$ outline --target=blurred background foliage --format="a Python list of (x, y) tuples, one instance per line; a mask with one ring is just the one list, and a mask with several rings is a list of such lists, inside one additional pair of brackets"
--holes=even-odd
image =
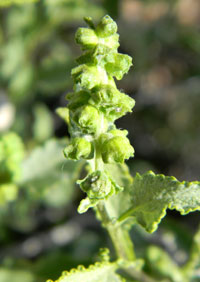
[[(150, 169), (156, 172), (174, 176), (181, 180), (199, 180), (200, 162), (200, 5), (199, 0), (43, 0), (31, 3), (24, 1), (0, 0), (0, 188), (0, 262), (0, 282), (39, 282), (49, 278), (56, 279), (64, 269), (69, 269), (81, 263), (87, 266), (96, 256), (100, 246), (110, 246), (107, 236), (96, 221), (92, 212), (79, 216), (76, 211), (77, 204), (83, 196), (74, 183), (81, 171), (82, 164), (65, 160), (61, 150), (66, 146), (68, 133), (66, 124), (55, 113), (56, 108), (66, 106), (65, 95), (72, 90), (71, 68), (75, 66), (75, 58), (81, 53), (74, 41), (74, 35), (77, 28), (84, 25), (83, 16), (92, 16), (96, 22), (105, 14), (109, 14), (118, 22), (120, 37), (120, 52), (128, 54), (133, 57), (134, 66), (122, 81), (118, 82), (118, 87), (137, 100), (134, 112), (119, 120), (117, 126), (128, 130), (130, 140), (136, 151), (135, 158), (128, 163), (132, 174), (138, 171), (142, 173)], [(192, 238), (199, 220), (199, 215), (195, 213), (181, 218), (176, 212), (170, 212), (169, 217), (164, 220), (159, 231), (151, 235), (136, 227), (132, 232), (137, 254), (146, 258), (145, 270), (158, 279), (164, 277), (170, 281), (170, 274), (163, 273), (162, 266), (158, 270), (152, 262), (163, 258), (163, 265), (168, 258), (162, 255), (162, 250), (157, 247), (168, 250), (168, 254), (176, 263), (181, 264), (187, 260), (189, 250), (192, 246)]]

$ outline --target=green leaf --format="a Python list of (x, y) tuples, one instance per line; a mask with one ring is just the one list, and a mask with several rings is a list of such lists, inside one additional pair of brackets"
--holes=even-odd
[(14, 4), (24, 4), (32, 2), (35, 2), (39, 0), (1, 0), (0, 2), (0, 6), (8, 6)]
[(176, 264), (165, 251), (158, 247), (154, 246), (150, 246), (147, 250), (146, 259), (147, 257), (146, 263), (150, 269), (156, 276), (156, 278), (167, 278), (171, 281), (182, 282), (187, 280), (183, 279), (185, 278), (182, 274), (180, 268)]
[(131, 206), (127, 210), (120, 218), (119, 220), (122, 221), (130, 217), (134, 218), (137, 222), (139, 224), (145, 228), (149, 233), (153, 232), (157, 229), (158, 225), (162, 219), (166, 214), (167, 207), (172, 210), (175, 209), (183, 215), (196, 210), (200, 210), (200, 182), (179, 182), (175, 177), (171, 177), (162, 175), (156, 175), (151, 171), (144, 174), (145, 175), (136, 174), (131, 188), (129, 192), (130, 194), (130, 200)]
[[(184, 264), (183, 271), (183, 273), (185, 277), (187, 277), (188, 280), (186, 281), (193, 281), (192, 279), (194, 278), (198, 279), (198, 272), (200, 265), (200, 227), (199, 227), (197, 232), (194, 237), (194, 240), (192, 246), (191, 253), (188, 261), (185, 266)], [(195, 281), (197, 280), (193, 280)]]
[(66, 140), (51, 140), (46, 142), (44, 146), (40, 146), (33, 150), (26, 160), (24, 160), (23, 165), (23, 177), (20, 183), (26, 187), (27, 192), (32, 193), (41, 200), (41, 199), (50, 205), (56, 206), (61, 205), (65, 205), (71, 198), (73, 194), (73, 190), (75, 182), (78, 176), (82, 163), (69, 160), (65, 160), (62, 152), (67, 143)]
[(107, 171), (108, 171), (113, 180), (120, 186), (124, 188), (125, 189), (121, 192), (112, 196), (106, 200), (105, 201), (105, 205), (108, 212), (111, 218), (116, 219), (120, 217), (127, 209), (131, 204), (129, 192), (132, 182), (132, 177), (130, 176), (128, 167), (124, 164), (106, 164), (105, 166)]
[(0, 137), (0, 185), (6, 183), (15, 182), (20, 179), (21, 175), (21, 163), (23, 159), (24, 155), (24, 147), (23, 143), (21, 139), (18, 135), (13, 132), (8, 132)]
[(45, 140), (50, 139), (53, 134), (53, 119), (51, 113), (47, 107), (46, 108), (45, 104), (39, 103), (41, 104), (36, 104), (33, 110), (34, 110), (34, 118), (33, 131), (34, 139), (40, 142), (47, 141)]
[(29, 282), (35, 282), (35, 278), (33, 274), (31, 272), (24, 270), (18, 270), (16, 269), (12, 270), (5, 268), (0, 268), (0, 281), (5, 282), (11, 282), (9, 281), (16, 282), (20, 282), (24, 281)]
[[(111, 263), (109, 262), (104, 262), (100, 263), (98, 262), (93, 265), (91, 265), (87, 268), (81, 265), (76, 268), (78, 269), (72, 269), (68, 272), (69, 271), (64, 271), (59, 279), (54, 282), (76, 282), (80, 281), (89, 282), (111, 282), (109, 281), (116, 282), (120, 282), (124, 281), (119, 275), (115, 273), (115, 269), (116, 270), (118, 266), (116, 262)], [(52, 280), (48, 280), (47, 282), (53, 282)]]

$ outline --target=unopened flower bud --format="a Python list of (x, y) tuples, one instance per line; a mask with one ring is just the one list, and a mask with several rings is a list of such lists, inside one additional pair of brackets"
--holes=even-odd
[(98, 110), (94, 107), (89, 105), (78, 108), (76, 111), (75, 111), (73, 119), (80, 128), (86, 133), (90, 133), (95, 134), (97, 131), (101, 121), (100, 118), (100, 116)]
[(72, 140), (72, 141), (63, 151), (66, 158), (75, 160), (84, 159), (89, 159), (93, 158), (93, 147), (91, 143), (84, 138), (78, 137), (77, 137)]
[(98, 170), (92, 173), (83, 180), (78, 182), (80, 185), (82, 190), (87, 193), (88, 197), (91, 199), (99, 199), (104, 198), (111, 192), (112, 184), (107, 174), (101, 171)]
[(96, 29), (99, 36), (100, 35), (101, 37), (106, 36), (104, 37), (109, 36), (115, 34), (117, 31), (117, 25), (112, 19), (110, 16), (107, 15), (103, 17), (99, 24), (98, 24)]
[(94, 30), (93, 29), (85, 28), (79, 28), (76, 33), (75, 38), (77, 43), (81, 45), (83, 49), (89, 49), (93, 48), (97, 45), (98, 41), (98, 38)]
[(134, 152), (134, 150), (129, 141), (126, 137), (120, 136), (116, 136), (106, 141), (102, 144), (102, 158), (105, 163), (114, 163), (116, 162), (123, 163), (125, 159), (128, 159), (133, 156)]

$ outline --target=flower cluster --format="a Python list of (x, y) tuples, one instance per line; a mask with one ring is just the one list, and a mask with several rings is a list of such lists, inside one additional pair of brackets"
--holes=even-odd
[(67, 94), (68, 106), (67, 104), (69, 129), (71, 137), (71, 141), (64, 151), (66, 158), (75, 160), (84, 159), (88, 160), (90, 167), (90, 171), (86, 178), (78, 182), (82, 190), (87, 193), (87, 198), (82, 201), (78, 209), (80, 213), (85, 212), (88, 208), (96, 205), (99, 200), (107, 198), (117, 192), (123, 190), (112, 179), (104, 164), (113, 163), (122, 163), (127, 159), (133, 156), (134, 150), (126, 136), (128, 131), (117, 129), (114, 123), (117, 119), (132, 111), (134, 104), (134, 100), (117, 89), (114, 78), (120, 80), (129, 69), (132, 64), (132, 59), (127, 55), (118, 53), (119, 41), (119, 36), (117, 33), (117, 25), (109, 16), (105, 16), (95, 28), (91, 18), (84, 18), (90, 28), (79, 28), (76, 33), (76, 41), (81, 47), (84, 54), (77, 59), (79, 65), (72, 70), (72, 75), (74, 82), (74, 92)]

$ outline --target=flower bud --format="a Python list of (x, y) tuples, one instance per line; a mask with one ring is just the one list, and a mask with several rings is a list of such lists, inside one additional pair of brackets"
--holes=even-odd
[(76, 33), (75, 35), (75, 39), (78, 44), (81, 45), (82, 49), (90, 49), (94, 48), (97, 44), (98, 42), (98, 38), (94, 30), (89, 28), (79, 28)]
[(106, 83), (108, 80), (107, 74), (105, 70), (103, 68), (95, 66), (88, 66), (85, 64), (84, 64), (77, 67), (73, 68), (71, 73), (73, 77), (75, 84), (75, 91), (77, 91), (77, 88), (80, 90), (80, 88), (88, 90), (89, 89), (91, 89), (97, 85), (101, 83)]
[(74, 114), (73, 119), (79, 128), (81, 128), (84, 133), (90, 133), (95, 134), (97, 131), (101, 122), (100, 116), (98, 111), (95, 107), (88, 105), (87, 105), (77, 109)]
[(119, 136), (126, 137), (128, 133), (128, 131), (127, 130), (113, 129), (108, 132), (114, 136)]
[(106, 141), (102, 144), (102, 158), (105, 163), (114, 163), (116, 162), (123, 163), (125, 159), (128, 159), (133, 156), (134, 152), (134, 150), (129, 141), (126, 137), (122, 136), (115, 136), (110, 139)]
[(105, 37), (115, 34), (117, 31), (117, 25), (112, 19), (110, 16), (106, 15), (106, 17), (105, 15), (97, 26), (96, 30), (98, 35), (100, 35), (102, 37), (106, 36)]
[(116, 53), (112, 53), (108, 56), (107, 57), (107, 63), (105, 64), (105, 68), (109, 75), (114, 76), (115, 76), (117, 80), (121, 80), (123, 77), (129, 70), (132, 64), (132, 58), (129, 56), (124, 54)]
[(77, 137), (72, 140), (72, 141), (63, 151), (66, 158), (69, 159), (77, 160), (82, 159), (89, 159), (93, 158), (93, 147), (91, 143), (84, 138), (78, 137)]
[(89, 99), (89, 103), (93, 105), (99, 109), (106, 117), (109, 121), (113, 121), (124, 115), (128, 112), (131, 112), (133, 107), (135, 103), (134, 99), (119, 91), (114, 87), (109, 85), (101, 85), (97, 86), (92, 89), (91, 98)]
[(70, 92), (69, 95), (68, 93), (66, 97), (69, 102), (68, 105), (68, 109), (73, 110), (75, 110), (80, 107), (87, 104), (90, 97), (90, 94), (86, 91), (78, 91), (80, 92), (71, 93), (73, 94), (72, 96)]
[(87, 193), (88, 197), (91, 199), (102, 199), (106, 197), (111, 191), (112, 185), (112, 183), (109, 178), (107, 174), (101, 171), (98, 170), (92, 173), (83, 180), (78, 182), (78, 184), (80, 184), (82, 190)]

